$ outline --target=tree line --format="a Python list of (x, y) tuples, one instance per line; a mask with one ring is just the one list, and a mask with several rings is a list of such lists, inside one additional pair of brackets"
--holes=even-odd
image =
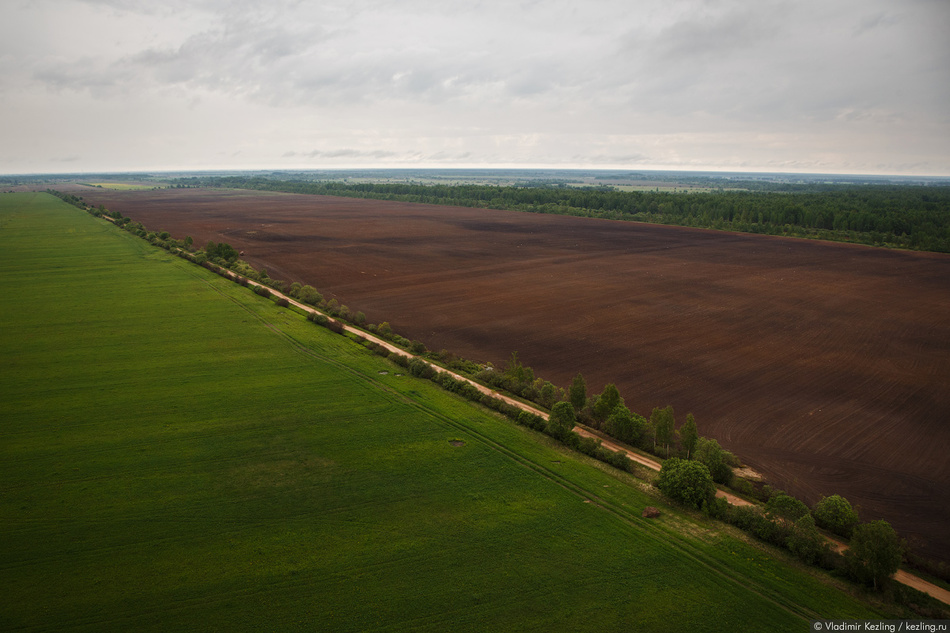
[(332, 195), (461, 206), (491, 208), (719, 229), (752, 233), (806, 237), (927, 251), (950, 252), (950, 186), (873, 184), (800, 185), (778, 184), (754, 190), (723, 190), (708, 192), (617, 191), (606, 187), (568, 187), (545, 185), (518, 186), (323, 182), (277, 180), (268, 178), (235, 176), (178, 179), (178, 185), (224, 187), (307, 194)]

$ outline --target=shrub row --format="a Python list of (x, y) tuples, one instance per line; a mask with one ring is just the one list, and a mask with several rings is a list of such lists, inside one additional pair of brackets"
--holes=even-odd
[(308, 312), (307, 319), (318, 325), (326, 328), (338, 334), (343, 334), (345, 331), (343, 324), (338, 321), (330, 319), (324, 315), (317, 312)]

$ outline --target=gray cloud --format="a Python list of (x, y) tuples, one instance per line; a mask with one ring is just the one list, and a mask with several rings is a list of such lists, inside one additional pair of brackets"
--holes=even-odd
[[(7, 122), (0, 125), (22, 156), (31, 146), (24, 131), (62, 118), (78, 124), (60, 132), (75, 146), (108, 146), (117, 127), (150, 136), (136, 146), (172, 163), (180, 156), (213, 158), (224, 153), (280, 165), (287, 161), (409, 162), (634, 164), (663, 166), (782, 165), (874, 170), (919, 165), (950, 171), (946, 148), (950, 129), (950, 45), (950, 7), (942, 1), (910, 0), (897, 5), (887, 0), (720, 2), (659, 0), (522, 3), (492, 1), (459, 5), (431, 0), (322, 2), (223, 0), (148, 2), (136, 0), (41, 0), (15, 8), (0, 29), (0, 106)], [(115, 141), (125, 161), (136, 155)]]

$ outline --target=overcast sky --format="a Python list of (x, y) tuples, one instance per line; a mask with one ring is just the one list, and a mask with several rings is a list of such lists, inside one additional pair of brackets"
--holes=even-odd
[(5, 0), (0, 20), (0, 173), (250, 168), (545, 166), (595, 168), (678, 169), (950, 175), (950, 0), (796, 0), (792, 1), (610, 0), (557, 1), (337, 0)]

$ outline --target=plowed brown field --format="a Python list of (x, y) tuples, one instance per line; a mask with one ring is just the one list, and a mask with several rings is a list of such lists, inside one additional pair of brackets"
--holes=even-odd
[(71, 190), (147, 225), (183, 237), (227, 242), (245, 252), (245, 259), (280, 279), (308, 283), (377, 322), (388, 320), (395, 330), (434, 349), (449, 349), (471, 359), (503, 364), (513, 350), (540, 375), (564, 387), (580, 371), (594, 391), (614, 381), (632, 410), (648, 415), (652, 407), (674, 404), (680, 423), (687, 412), (694, 412), (701, 434), (714, 437), (777, 485), (813, 503), (821, 495), (842, 494), (861, 507), (863, 519), (886, 518), (924, 554), (950, 561), (950, 256), (891, 251), (848, 245), (599, 220), (341, 198), (208, 190), (112, 191), (77, 187)]

